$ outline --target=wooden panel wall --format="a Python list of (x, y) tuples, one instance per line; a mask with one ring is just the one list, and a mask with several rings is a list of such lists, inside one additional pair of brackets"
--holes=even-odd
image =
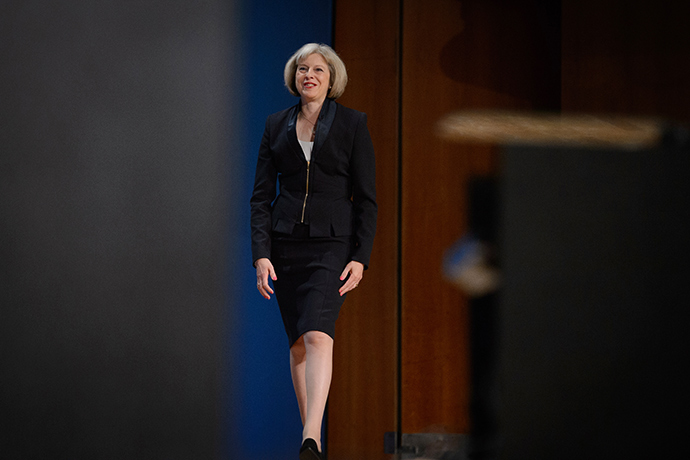
[(563, 70), (562, 89), (563, 111), (618, 113), (637, 115), (656, 115), (670, 120), (690, 122), (690, 28), (687, 23), (690, 16), (690, 2), (629, 2), (622, 0), (563, 0)]
[(335, 48), (346, 64), (350, 81), (344, 95), (338, 102), (366, 113), (376, 153), (377, 199), (379, 208), (377, 233), (370, 265), (359, 288), (348, 295), (337, 324), (334, 354), (335, 368), (328, 409), (328, 456), (330, 460), (366, 459), (371, 460), (388, 458), (383, 449), (383, 432), (396, 431), (398, 411), (397, 404), (398, 272), (398, 96), (399, 92), (397, 31), (399, 27), (397, 1), (377, 2), (355, 0), (346, 2), (336, 2)]
[(607, 112), (662, 116), (673, 120), (690, 121), (690, 29), (685, 24), (690, 6), (681, 2), (661, 9), (655, 2), (632, 3), (621, 0), (564, 0), (560, 2), (481, 0), (351, 0), (336, 3), (335, 46), (347, 64), (351, 79), (342, 103), (367, 112), (377, 154), (377, 179), (380, 217), (372, 264), (360, 288), (348, 298), (338, 325), (334, 382), (329, 405), (328, 453), (331, 460), (387, 458), (382, 449), (384, 431), (466, 433), (470, 427), (467, 404), (469, 394), (467, 302), (462, 295), (442, 279), (441, 258), (444, 250), (466, 231), (465, 187), (469, 176), (496, 172), (496, 152), (489, 147), (451, 145), (435, 138), (434, 123), (447, 112), (465, 108), (494, 108)]
[(496, 169), (496, 152), (489, 147), (461, 146), (442, 142), (435, 136), (435, 122), (451, 110), (480, 107), (557, 109), (560, 103), (559, 30), (550, 26), (555, 9), (537, 8), (535, 2), (522, 2), (434, 0), (395, 0), (381, 1), (353, 0), (336, 3), (335, 47), (347, 65), (351, 81), (341, 103), (369, 113), (369, 124), (377, 154), (377, 183), (379, 207), (379, 225), (371, 267), (359, 289), (347, 299), (337, 326), (334, 379), (329, 402), (328, 429), (328, 455), (332, 460), (389, 458), (383, 452), (383, 436), (386, 431), (467, 433), (469, 426), (468, 407), (469, 391), (468, 320), (466, 298), (441, 277), (442, 252), (466, 231), (466, 180), (476, 174), (492, 174)]
[(489, 147), (464, 146), (442, 142), (434, 134), (434, 123), (450, 111), (469, 108), (557, 109), (559, 104), (558, 28), (550, 26), (549, 15), (559, 10), (528, 2), (435, 0), (431, 8), (428, 1), (406, 0), (404, 4), (402, 87), (402, 255), (402, 431), (466, 433), (470, 427), (468, 413), (469, 383), (468, 316), (466, 298), (443, 278), (441, 267), (443, 252), (466, 231), (466, 189), (471, 176), (492, 174), (496, 170), (495, 151)]

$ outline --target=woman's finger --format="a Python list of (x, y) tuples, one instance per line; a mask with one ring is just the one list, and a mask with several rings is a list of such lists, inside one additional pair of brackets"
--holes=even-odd
[(348, 264), (343, 271), (340, 276), (340, 279), (341, 281), (345, 279), (350, 271), (351, 271), (351, 266), (352, 265)]
[(358, 283), (353, 280), (349, 280), (340, 288), (339, 292), (341, 296), (351, 291), (357, 287)]
[(346, 282), (339, 290), (341, 296), (352, 290), (356, 288), (361, 280), (361, 276), (355, 276), (352, 273)]
[(267, 299), (270, 299), (270, 294), (271, 294), (275, 293), (268, 283), (269, 282), (264, 282), (258, 281), (257, 284), (257, 288), (262, 296)]

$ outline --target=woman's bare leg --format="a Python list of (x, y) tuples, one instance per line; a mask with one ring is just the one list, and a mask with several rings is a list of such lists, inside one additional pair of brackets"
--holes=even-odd
[(307, 397), (306, 374), (306, 353), (303, 335), (296, 341), (290, 349), (290, 367), (293, 385), (295, 390), (301, 418), (303, 426), (306, 422), (307, 414)]
[(321, 428), (332, 377), (333, 339), (328, 335), (319, 331), (309, 331), (303, 335), (306, 358), (305, 375), (307, 403), (306, 408), (306, 415), (303, 432), (303, 439), (313, 438), (321, 451)]

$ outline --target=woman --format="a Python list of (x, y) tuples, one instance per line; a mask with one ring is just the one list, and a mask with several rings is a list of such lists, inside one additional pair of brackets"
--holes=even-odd
[[(357, 287), (368, 264), (375, 234), (377, 210), (375, 195), (375, 161), (373, 147), (366, 123), (366, 114), (339, 105), (334, 100), (343, 94), (347, 81), (345, 65), (328, 45), (311, 43), (303, 46), (288, 60), (284, 72), (285, 83), (291, 94), (299, 97), (299, 104), (268, 116), (259, 152), (251, 205), (252, 251), (259, 293), (268, 299), (274, 291), (268, 283), (271, 277), (289, 342), (291, 374), (303, 425), (303, 440), (299, 460), (315, 460), (321, 458), (321, 426), (331, 381), (333, 342), (336, 320), (346, 293)], [(281, 188), (276, 198), (276, 182)]]

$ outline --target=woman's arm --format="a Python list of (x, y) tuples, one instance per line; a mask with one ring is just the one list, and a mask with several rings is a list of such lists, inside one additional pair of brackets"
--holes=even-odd
[(275, 199), (276, 191), (277, 171), (270, 147), (270, 116), (267, 120), (258, 155), (253, 192), (250, 202), (251, 214), (251, 229), (252, 255), (255, 266), (258, 259), (265, 258), (270, 258), (271, 246), (271, 203)]
[(366, 114), (362, 114), (355, 132), (355, 136), (350, 163), (350, 167), (353, 189), (354, 225), (355, 247), (353, 253), (352, 260), (361, 263), (364, 269), (368, 268), (369, 261), (376, 229), (377, 213), (375, 171), (375, 157), (373, 145), (367, 126)]

